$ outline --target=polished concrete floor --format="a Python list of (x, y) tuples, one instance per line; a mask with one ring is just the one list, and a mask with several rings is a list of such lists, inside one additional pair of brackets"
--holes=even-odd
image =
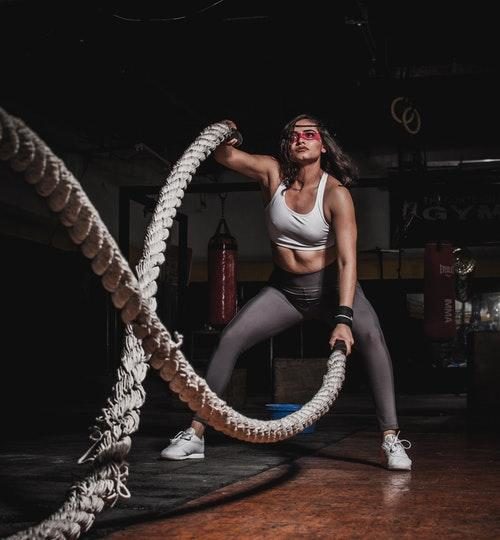
[[(186, 410), (162, 410), (155, 402), (145, 407), (141, 416), (141, 429), (133, 436), (128, 487), (133, 495), (101, 513), (84, 538), (117, 540), (121, 539), (194, 538), (222, 539), (287, 538), (324, 538), (499, 539), (500, 532), (500, 438), (492, 423), (481, 422), (467, 411), (465, 395), (398, 396), (398, 406), (403, 438), (411, 439), (414, 465), (412, 472), (387, 471), (379, 465), (379, 439), (370, 402), (364, 395), (343, 395), (328, 414), (317, 423), (315, 432), (272, 445), (257, 445), (236, 441), (212, 430), (207, 433), (206, 459), (199, 461), (168, 462), (157, 459), (159, 452), (176, 429), (184, 426), (190, 417)], [(5, 538), (45, 518), (59, 507), (67, 490), (86, 470), (75, 463), (88, 446), (84, 432), (57, 430), (52, 423), (46, 433), (12, 433), (2, 441), (0, 456), (0, 537)], [(257, 403), (244, 412), (257, 417), (262, 413), (262, 406)]]

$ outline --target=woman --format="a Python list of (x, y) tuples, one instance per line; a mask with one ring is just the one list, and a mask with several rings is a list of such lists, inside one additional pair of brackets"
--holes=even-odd
[[(237, 148), (238, 136), (232, 136), (215, 150), (214, 157), (219, 163), (260, 183), (266, 203), (265, 211), (275, 267), (267, 286), (244, 306), (224, 330), (209, 365), (206, 380), (211, 389), (219, 395), (225, 390), (238, 356), (254, 345), (308, 318), (324, 319), (332, 328), (329, 341), (331, 347), (339, 340), (344, 340), (349, 355), (356, 336), (356, 348), (364, 357), (371, 382), (378, 420), (382, 434), (381, 447), (384, 465), (390, 469), (411, 470), (411, 461), (404, 450), (411, 444), (398, 438), (398, 431), (391, 361), (377, 316), (357, 282), (356, 267), (356, 249), (357, 231), (353, 201), (347, 188), (354, 179), (354, 166), (319, 120), (308, 114), (301, 114), (283, 128), (279, 159), (266, 155), (249, 154)], [(195, 459), (204, 457), (204, 421), (196, 415), (190, 428), (179, 433), (161, 453), (163, 459)], [(236, 135), (236, 124), (228, 120)]]

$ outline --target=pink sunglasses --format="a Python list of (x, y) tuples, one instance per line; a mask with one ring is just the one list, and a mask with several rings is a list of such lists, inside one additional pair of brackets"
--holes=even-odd
[(321, 136), (319, 132), (313, 131), (305, 131), (301, 132), (293, 131), (290, 135), (290, 143), (297, 143), (301, 140), (310, 141), (316, 140), (321, 142)]

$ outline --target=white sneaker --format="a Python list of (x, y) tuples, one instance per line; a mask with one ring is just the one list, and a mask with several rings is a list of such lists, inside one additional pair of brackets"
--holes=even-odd
[(389, 434), (385, 436), (381, 446), (382, 462), (387, 469), (394, 470), (402, 470), (411, 471), (412, 463), (405, 450), (411, 448), (411, 444), (408, 440), (398, 439), (399, 433), (397, 434)]
[(175, 460), (196, 459), (204, 459), (204, 437), (200, 438), (195, 434), (195, 430), (191, 427), (190, 427), (184, 431), (180, 431), (174, 438), (170, 440), (170, 444), (162, 450), (160, 455), (161, 459)]

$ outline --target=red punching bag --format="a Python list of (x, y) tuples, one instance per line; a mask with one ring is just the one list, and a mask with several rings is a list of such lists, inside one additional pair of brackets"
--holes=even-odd
[(235, 316), (237, 309), (237, 242), (230, 232), (224, 217), (222, 215), (215, 233), (209, 240), (208, 249), (208, 277), (209, 299), (209, 322), (212, 326), (219, 327), (226, 325)]
[(447, 242), (430, 242), (425, 245), (424, 264), (424, 332), (426, 336), (435, 341), (445, 341), (453, 338), (456, 334), (455, 311), (455, 286), (453, 246)]

